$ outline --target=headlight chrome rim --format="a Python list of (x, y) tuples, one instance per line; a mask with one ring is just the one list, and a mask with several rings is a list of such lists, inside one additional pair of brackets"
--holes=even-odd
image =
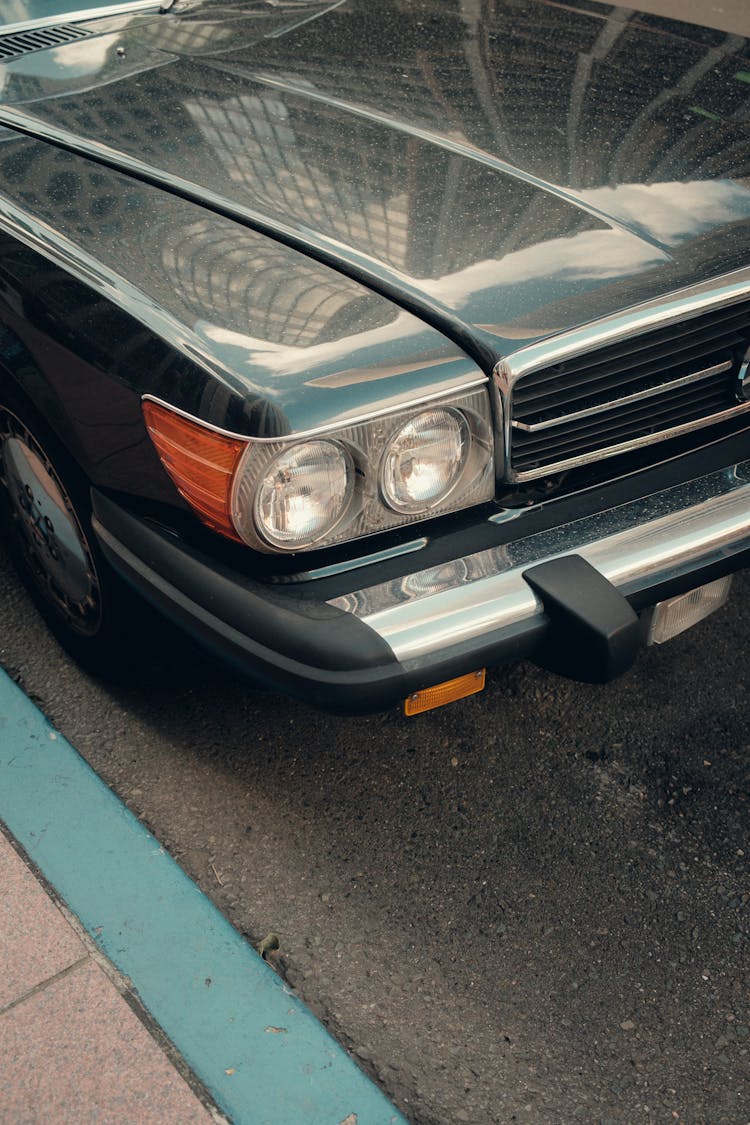
[[(495, 493), (495, 468), (492, 413), (485, 381), (463, 389), (447, 391), (393, 410), (305, 433), (282, 435), (276, 438), (247, 438), (247, 448), (233, 477), (231, 497), (231, 518), (239, 538), (256, 551), (289, 555), (362, 541), (364, 537), (400, 528), (491, 500)], [(312, 536), (292, 542), (264, 534), (255, 517), (258, 488), (278, 458), (295, 447), (319, 440), (339, 445), (351, 458), (352, 486), (337, 518), (325, 531), (321, 528)], [(381, 486), (380, 471), (384, 453), (392, 439), (411, 420), (434, 409), (445, 410), (458, 419), (466, 444), (463, 465), (449, 488), (441, 497), (433, 498), (431, 507), (415, 506), (413, 511), (396, 510), (386, 502)]]
[[(327, 539), (337, 530), (351, 508), (355, 489), (355, 465), (350, 451), (340, 442), (327, 437), (322, 437), (292, 444), (275, 455), (263, 469), (263, 475), (257, 484), (252, 504), (252, 521), (258, 537), (270, 547), (290, 552), (309, 548)], [(273, 506), (273, 497), (268, 495), (275, 474), (294, 471), (295, 466), (288, 464), (296, 459), (299, 464), (307, 450), (310, 462), (314, 461), (313, 450), (323, 453), (334, 453), (343, 472), (343, 493), (333, 488), (328, 490), (329, 499), (338, 503), (328, 520), (318, 524), (305, 534), (284, 533), (280, 530), (274, 529), (269, 520)], [(285, 482), (277, 479), (277, 504), (281, 499), (280, 494)], [(304, 471), (298, 463), (296, 467), (300, 475)], [(296, 496), (304, 500), (304, 496), (301, 490)], [(313, 464), (307, 472), (316, 472)]]
[[(379, 470), (379, 490), (384, 503), (394, 512), (410, 516), (421, 514), (427, 515), (434, 509), (444, 504), (461, 481), (469, 459), (472, 441), (471, 427), (462, 411), (452, 406), (435, 405), (415, 413), (409, 418), (392, 434), (383, 450)], [(455, 435), (460, 442), (460, 454), (446, 480), (444, 487), (430, 495), (415, 495), (412, 499), (402, 499), (394, 493), (393, 480), (389, 481), (387, 474), (393, 466), (393, 451), (408, 429), (416, 430), (417, 424), (432, 416), (441, 416), (451, 421), (456, 427)]]

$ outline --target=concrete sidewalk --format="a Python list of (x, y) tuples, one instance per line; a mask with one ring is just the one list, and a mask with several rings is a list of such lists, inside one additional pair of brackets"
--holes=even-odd
[(131, 1122), (147, 1125), (174, 1123), (197, 1125), (221, 1119), (202, 1090), (199, 1097), (183, 1077), (188, 1071), (183, 1063), (177, 1071), (175, 1050), (157, 1042), (126, 983), (71, 918), (67, 918), (22, 856), (0, 830), (0, 1120), (6, 1125)]
[(143, 826), (4, 672), (0, 671), (0, 1124), (5, 1125), (148, 1125), (159, 1122), (186, 1125), (224, 1118), (238, 1125), (404, 1125), (404, 1119), (288, 987), (235, 930)]

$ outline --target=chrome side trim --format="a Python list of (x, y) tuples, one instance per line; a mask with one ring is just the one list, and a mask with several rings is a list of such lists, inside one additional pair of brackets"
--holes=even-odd
[(526, 568), (573, 552), (581, 554), (621, 591), (630, 593), (691, 572), (695, 568), (750, 548), (750, 461), (604, 512), (540, 533), (332, 600), (331, 604), (355, 614), (382, 636), (402, 663), (413, 666), (450, 646), (479, 640), (501, 628), (537, 621), (544, 609), (522, 576)]
[(142, 395), (142, 401), (150, 401), (194, 423), (230, 439), (256, 444), (274, 444), (294, 442), (325, 434), (336, 432), (369, 422), (377, 418), (414, 409), (418, 409), (426, 404), (453, 397), (487, 384), (488, 380), (486, 376), (480, 375), (455, 384), (446, 390), (420, 396), (404, 403), (400, 403), (306, 430), (294, 431), (273, 437), (261, 437), (229, 431), (208, 422), (183, 410), (156, 396), (147, 393)]
[(422, 550), (428, 545), (429, 540), (424, 537), (420, 538), (366, 555), (361, 556), (320, 567), (287, 575), (277, 576), (271, 579), (274, 585), (278, 585), (308, 581), (313, 581), (318, 579), (341, 575), (349, 571), (384, 562), (408, 554)]
[(99, 18), (131, 14), (151, 10), (156, 12), (169, 8), (162, 0), (130, 0), (122, 3), (97, 7), (77, 8), (74, 4), (69, 11), (52, 14), (48, 16), (18, 21), (6, 24), (0, 23), (0, 35), (14, 34), (18, 32), (66, 23), (85, 22)]
[(584, 454), (580, 454), (554, 463), (544, 465), (536, 469), (519, 472), (513, 472), (512, 476), (514, 481), (523, 482), (551, 475), (563, 470), (605, 460), (621, 453), (629, 452), (655, 444), (661, 441), (695, 431), (747, 412), (750, 408), (750, 402), (734, 406), (719, 412), (669, 429), (646, 435)]
[(533, 424), (524, 423), (516, 420), (511, 421), (513, 428), (530, 433), (535, 433), (623, 407), (691, 384), (728, 370), (733, 366), (730, 360), (714, 365), (692, 374), (645, 390), (622, 397), (585, 409), (563, 414), (556, 418)]

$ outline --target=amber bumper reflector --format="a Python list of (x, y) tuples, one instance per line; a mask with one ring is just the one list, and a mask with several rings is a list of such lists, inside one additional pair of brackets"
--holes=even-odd
[(411, 694), (404, 702), (404, 712), (406, 716), (413, 716), (439, 707), (482, 691), (485, 685), (486, 670), (482, 669)]

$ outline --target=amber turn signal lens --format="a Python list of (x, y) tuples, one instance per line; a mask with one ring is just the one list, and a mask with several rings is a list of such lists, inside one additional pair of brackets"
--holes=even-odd
[(482, 669), (411, 694), (404, 702), (404, 712), (406, 716), (413, 716), (433, 709), (480, 692), (485, 687), (486, 670)]
[(145, 400), (142, 406), (148, 432), (163, 464), (181, 494), (205, 524), (228, 537), (239, 540), (231, 518), (231, 493), (233, 478), (247, 442), (226, 436), (181, 415), (160, 404)]

